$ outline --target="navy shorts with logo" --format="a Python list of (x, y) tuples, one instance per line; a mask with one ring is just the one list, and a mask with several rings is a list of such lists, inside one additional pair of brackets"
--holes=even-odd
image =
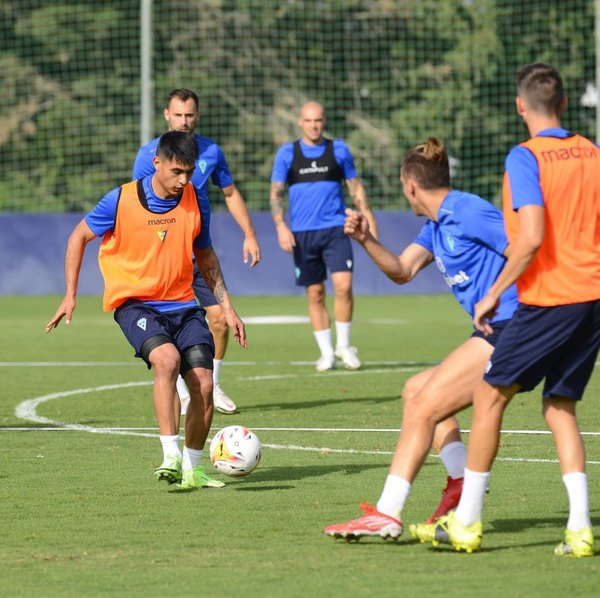
[(327, 279), (327, 269), (331, 272), (353, 272), (353, 252), (350, 239), (343, 231), (343, 226), (319, 230), (294, 232), (296, 246), (293, 251), (295, 268), (296, 282), (297, 286), (307, 286), (320, 283)]
[(600, 300), (588, 302), (550, 307), (539, 307), (520, 304), (501, 336), (490, 361), (490, 366), (484, 378), (489, 384), (500, 386), (519, 384), (522, 392), (532, 390), (544, 379), (543, 397), (548, 398), (557, 396), (580, 400), (592, 373), (600, 346)]
[(193, 289), (197, 302), (203, 307), (210, 307), (214, 305), (218, 305), (218, 302), (208, 287), (204, 279), (199, 271), (195, 261), (194, 262), (194, 268)]
[[(167, 335), (178, 349), (180, 353), (195, 345), (208, 345), (214, 355), (214, 344), (213, 339), (204, 316), (204, 311), (199, 307), (192, 307), (163, 313), (140, 301), (134, 300), (129, 300), (115, 310), (114, 319), (118, 323), (127, 339), (135, 350), (135, 356), (143, 359), (140, 352), (144, 342), (157, 335)], [(144, 359), (150, 369), (150, 363)]]

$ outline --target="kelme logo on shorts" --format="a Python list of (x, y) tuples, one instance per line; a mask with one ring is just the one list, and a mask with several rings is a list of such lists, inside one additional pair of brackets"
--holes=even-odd
[(145, 317), (141, 317), (143, 318), (138, 319), (136, 323), (138, 327), (145, 331), (146, 330), (147, 320)]
[(301, 274), (301, 272), (300, 268), (296, 267), (295, 270), (295, 277), (298, 278), (299, 278), (300, 274)]
[(353, 264), (352, 260), (346, 260), (346, 265), (348, 269), (351, 269), (352, 268), (352, 264)]
[(157, 234), (161, 242), (164, 242), (165, 239), (168, 231), (167, 230), (163, 230), (161, 231), (157, 231)]

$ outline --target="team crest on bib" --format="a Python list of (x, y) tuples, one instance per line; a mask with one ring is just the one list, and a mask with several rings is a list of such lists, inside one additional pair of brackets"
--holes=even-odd
[(136, 323), (138, 327), (145, 331), (146, 331), (147, 320), (145, 317), (141, 317), (143, 318), (138, 319)]
[(160, 231), (157, 231), (157, 234), (161, 242), (164, 242), (165, 239), (168, 231), (164, 230)]

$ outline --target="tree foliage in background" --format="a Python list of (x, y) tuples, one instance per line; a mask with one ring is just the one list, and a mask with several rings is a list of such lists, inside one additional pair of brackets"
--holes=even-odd
[[(373, 206), (379, 209), (405, 208), (397, 181), (400, 157), (411, 146), (434, 134), (443, 138), (456, 162), (455, 185), (497, 201), (504, 157), (510, 147), (524, 138), (524, 129), (514, 113), (514, 75), (521, 66), (532, 61), (550, 62), (562, 72), (571, 103), (564, 122), (569, 128), (594, 137), (596, 108), (582, 106), (579, 101), (594, 78), (594, 0), (342, 0), (154, 0), (154, 70), (155, 134), (164, 132), (163, 99), (173, 87), (190, 87), (200, 95), (202, 115), (197, 131), (220, 142), (236, 180), (252, 209), (267, 209), (270, 171), (277, 146), (298, 136), (297, 108), (308, 99), (321, 100), (328, 112), (328, 136), (344, 138), (350, 144)], [(139, 142), (140, 65), (139, 0), (101, 1), (4, 0), (0, 5), (0, 158), (4, 167), (0, 176), (0, 211), (76, 211), (89, 209), (104, 193), (128, 179)], [(212, 195), (216, 209), (222, 200), (218, 194)]]

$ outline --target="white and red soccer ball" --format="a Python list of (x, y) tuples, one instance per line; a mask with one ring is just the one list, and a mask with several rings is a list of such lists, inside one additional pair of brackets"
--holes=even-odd
[(214, 436), (210, 445), (210, 460), (218, 471), (229, 476), (239, 477), (248, 475), (256, 468), (261, 458), (261, 444), (257, 436), (252, 431), (245, 427), (237, 425), (232, 425), (219, 430)]

